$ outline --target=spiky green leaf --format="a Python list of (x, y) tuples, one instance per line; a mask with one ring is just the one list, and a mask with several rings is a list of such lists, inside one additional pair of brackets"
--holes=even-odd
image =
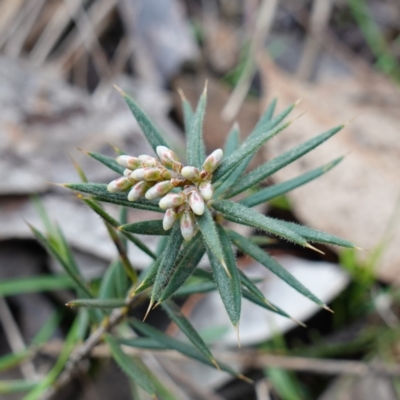
[(206, 357), (214, 364), (216, 363), (214, 357), (211, 352), (198, 333), (193, 327), (187, 318), (182, 314), (180, 310), (173, 301), (169, 300), (161, 304), (163, 308), (171, 319), (179, 328), (196, 348)]
[(94, 159), (98, 161), (110, 169), (121, 175), (123, 175), (124, 170), (125, 168), (118, 164), (115, 158), (110, 157), (96, 152), (87, 152), (88, 155)]
[(158, 212), (164, 212), (164, 210), (160, 209), (157, 202), (150, 201), (146, 199), (140, 199), (136, 201), (132, 202), (128, 201), (126, 193), (111, 193), (107, 191), (107, 184), (85, 183), (68, 183), (63, 185), (63, 186), (75, 191), (92, 195), (94, 200), (106, 202), (122, 206)]
[(207, 92), (205, 88), (201, 96), (195, 113), (191, 121), (190, 127), (187, 133), (187, 156), (188, 164), (197, 168), (201, 168), (205, 158), (205, 148), (203, 138), (203, 122), (205, 113), (207, 98)]
[(117, 340), (113, 337), (109, 335), (106, 335), (105, 340), (109, 347), (112, 355), (116, 362), (125, 373), (130, 377), (144, 390), (150, 394), (154, 396), (155, 394), (155, 388), (153, 384), (143, 369), (139, 365), (135, 358), (136, 357), (131, 357), (124, 353)]
[(292, 287), (297, 291), (317, 304), (321, 306), (325, 304), (319, 299), (302, 284), (290, 273), (279, 264), (275, 259), (270, 256), (263, 250), (246, 238), (236, 232), (231, 230), (227, 233), (231, 239), (238, 248), (246, 254), (247, 254), (264, 266)]
[(330, 138), (341, 130), (345, 125), (340, 125), (317, 136), (295, 147), (264, 164), (244, 176), (232, 189), (229, 194), (229, 196), (234, 196), (259, 183), (277, 171), (306, 154)]
[(265, 216), (252, 209), (246, 207), (238, 203), (227, 200), (214, 200), (212, 203), (212, 207), (223, 214), (226, 219), (230, 221), (260, 229), (269, 232), (293, 242), (300, 244), (300, 245), (309, 247), (307, 241), (301, 236), (281, 223), (282, 221)]
[(146, 220), (148, 221), (143, 221), (130, 224), (123, 225), (118, 228), (123, 232), (125, 232), (145, 235), (149, 235), (166, 236), (170, 234), (170, 230), (167, 231), (163, 229), (163, 220)]
[(251, 195), (240, 201), (240, 203), (248, 207), (252, 207), (259, 204), (263, 203), (288, 192), (309, 182), (326, 173), (344, 159), (341, 157), (323, 166), (303, 174), (297, 177), (292, 179), (285, 182), (279, 183), (261, 190), (255, 194)]
[(211, 281), (203, 281), (205, 282), (191, 283), (183, 286), (178, 290), (174, 293), (173, 297), (185, 297), (189, 296), (193, 294), (203, 293), (207, 293), (213, 291), (217, 289), (217, 287), (215, 283)]
[(264, 294), (261, 291), (255, 284), (243, 271), (239, 270), (239, 272), (241, 283), (246, 289), (254, 295), (260, 298), (261, 300), (266, 301)]
[(134, 116), (147, 140), (156, 153), (157, 146), (164, 146), (169, 147), (162, 135), (159, 131), (155, 126), (151, 120), (146, 114), (136, 103), (129, 95), (121, 91), (123, 97)]

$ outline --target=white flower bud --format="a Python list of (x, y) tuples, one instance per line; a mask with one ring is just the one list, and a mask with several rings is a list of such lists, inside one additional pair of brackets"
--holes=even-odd
[(144, 167), (155, 167), (159, 165), (160, 164), (158, 160), (156, 158), (146, 155), (141, 155), (138, 157), (142, 162)]
[(118, 156), (116, 160), (118, 164), (126, 168), (128, 168), (131, 170), (133, 170), (141, 167), (142, 166), (142, 162), (138, 158), (126, 155), (120, 155), (122, 156)]
[(207, 201), (211, 199), (213, 195), (213, 190), (212, 186), (210, 182), (204, 182), (199, 185), (199, 189), (200, 193), (203, 198), (203, 199)]
[(216, 169), (220, 163), (223, 157), (223, 153), (222, 149), (218, 149), (214, 151), (206, 158), (206, 159), (203, 164), (202, 168), (206, 171), (210, 173), (213, 173)]
[(163, 165), (167, 167), (172, 169), (177, 172), (181, 169), (181, 166), (180, 161), (178, 157), (173, 151), (168, 148), (164, 146), (157, 146), (156, 151)]
[(159, 203), (159, 207), (162, 209), (168, 209), (177, 207), (184, 203), (185, 199), (184, 193), (180, 192), (182, 193), (169, 193), (161, 199)]
[(114, 180), (108, 184), (107, 189), (109, 192), (114, 193), (124, 191), (130, 188), (133, 184), (133, 182), (129, 181), (130, 180), (125, 177), (121, 177)]
[(126, 168), (123, 173), (124, 176), (126, 177), (130, 177), (130, 176), (132, 172), (132, 170), (127, 168)]
[(205, 206), (204, 201), (202, 197), (197, 191), (198, 190), (193, 190), (189, 196), (189, 204), (191, 208), (196, 215), (203, 215), (203, 214), (205, 210)]
[(145, 181), (141, 181), (141, 182), (136, 183), (129, 192), (128, 195), (128, 200), (133, 202), (134, 201), (135, 201), (142, 197), (146, 192), (148, 188), (149, 187)]
[(178, 214), (173, 211), (172, 209), (168, 209), (165, 214), (163, 220), (163, 229), (167, 231), (168, 230), (172, 228), (176, 221), (178, 217)]
[(144, 168), (140, 168), (138, 169), (137, 169), (132, 172), (130, 177), (135, 180), (140, 181), (146, 180), (145, 179), (145, 175), (146, 169)]
[(149, 200), (155, 199), (161, 197), (170, 191), (173, 187), (172, 183), (169, 181), (163, 181), (158, 183), (152, 187), (146, 192), (145, 197)]
[(184, 240), (189, 241), (194, 236), (195, 226), (195, 219), (193, 213), (190, 211), (184, 211), (180, 219), (180, 227), (181, 233), (184, 239)]
[(161, 179), (161, 174), (159, 169), (157, 168), (145, 168), (144, 177), (145, 180), (148, 181), (157, 181)]
[(192, 166), (184, 166), (181, 171), (181, 175), (185, 178), (192, 181), (197, 181), (199, 178), (200, 173), (198, 169)]

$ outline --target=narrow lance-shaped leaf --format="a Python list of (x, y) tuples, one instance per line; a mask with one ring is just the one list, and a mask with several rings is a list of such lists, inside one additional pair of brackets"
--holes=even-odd
[(193, 327), (186, 317), (182, 314), (180, 310), (175, 303), (169, 300), (161, 304), (163, 308), (171, 319), (187, 337), (197, 349), (215, 365), (218, 366), (211, 352), (198, 333)]
[(75, 191), (92, 195), (94, 200), (106, 202), (122, 206), (158, 212), (165, 212), (159, 208), (158, 203), (153, 202), (146, 199), (141, 199), (131, 202), (127, 200), (127, 193), (111, 193), (107, 191), (107, 184), (85, 183), (67, 183), (62, 185), (63, 186)]
[(162, 302), (171, 297), (185, 282), (190, 275), (191, 275), (205, 253), (205, 248), (202, 242), (201, 234), (197, 234), (185, 247), (181, 252), (182, 254), (179, 258), (179, 260), (175, 269), (166, 286), (157, 299)]
[(117, 275), (118, 269), (123, 268), (119, 260), (114, 260), (109, 266), (103, 275), (100, 286), (98, 294), (98, 299), (105, 299), (117, 297), (120, 298), (124, 298), (126, 292), (122, 293), (119, 290), (119, 285), (116, 284), (117, 279)]
[(112, 336), (106, 334), (105, 340), (109, 347), (112, 355), (114, 359), (123, 371), (137, 383), (140, 387), (153, 396), (155, 396), (155, 388), (153, 384), (147, 375), (140, 366), (139, 366), (134, 357), (130, 357), (124, 353), (119, 344)]
[(215, 172), (213, 176), (213, 182), (217, 181), (223, 177), (228, 173), (234, 169), (240, 162), (250, 155), (254, 155), (266, 141), (270, 139), (276, 135), (290, 125), (294, 121), (289, 121), (274, 128), (253, 138), (246, 141), (233, 153), (229, 157), (225, 158)]
[[(264, 131), (271, 128), (271, 125), (267, 125), (272, 119), (276, 106), (277, 102), (277, 98), (274, 98), (268, 106), (254, 128), (251, 134), (250, 135), (256, 136), (263, 131)], [(274, 121), (278, 121), (275, 123), (280, 123), (292, 110), (295, 106), (291, 105), (279, 115), (280, 119)]]
[(137, 294), (148, 288), (154, 284), (156, 277), (162, 261), (162, 255), (159, 255), (153, 262), (150, 266), (151, 267), (147, 268), (143, 271), (143, 275), (144, 275), (138, 286), (131, 291), (129, 295), (131, 297), (132, 297)]
[(175, 224), (170, 235), (164, 251), (161, 257), (161, 262), (159, 267), (157, 273), (154, 283), (151, 298), (151, 304), (156, 298), (157, 300), (161, 292), (168, 282), (173, 271), (174, 266), (177, 260), (178, 254), (183, 241), (183, 238), (181, 234), (179, 224)]
[(34, 389), (41, 382), (19, 379), (15, 379), (17, 380), (6, 380), (0, 381), (0, 394), (8, 394), (28, 391)]
[[(201, 353), (192, 345), (181, 341), (171, 337), (165, 334), (153, 327), (136, 319), (131, 319), (130, 322), (134, 329), (138, 331), (142, 334), (148, 337), (156, 340), (169, 348), (177, 351), (182, 354), (186, 355), (188, 357), (199, 361), (214, 368), (215, 368), (215, 364), (212, 363), (210, 359), (206, 357)], [(220, 369), (240, 378), (243, 379), (243, 375), (237, 373), (231, 368), (227, 364), (222, 363), (217, 360), (218, 365)], [(129, 340), (124, 340), (124, 344), (129, 346)], [(134, 343), (135, 338), (132, 342)]]
[(243, 271), (239, 270), (238, 269), (239, 272), (241, 283), (247, 290), (253, 294), (261, 299), (261, 300), (266, 302), (268, 300), (266, 300), (264, 295), (261, 291), (255, 284)]
[(239, 123), (235, 122), (230, 131), (226, 139), (226, 140), (223, 151), (224, 156), (226, 157), (232, 154), (239, 147), (240, 141), (240, 130)]
[[(115, 228), (119, 227), (120, 223), (106, 212), (105, 210), (94, 201), (90, 199), (87, 199), (80, 195), (78, 195), (82, 200), (86, 204), (95, 212), (100, 216), (110, 225)], [(122, 232), (125, 237), (134, 244), (141, 250), (152, 258), (156, 258), (156, 255), (138, 238), (126, 232)], [(126, 211), (126, 206), (121, 209)], [(126, 245), (124, 241), (125, 247), (126, 249)]]
[(323, 166), (303, 174), (299, 176), (288, 181), (273, 185), (261, 190), (255, 194), (251, 195), (240, 201), (240, 203), (248, 207), (252, 207), (270, 200), (276, 197), (284, 194), (313, 180), (329, 171), (340, 162), (344, 159), (341, 157)]
[(212, 203), (212, 207), (223, 214), (226, 219), (237, 223), (258, 228), (299, 244), (303, 246), (310, 247), (306, 240), (300, 235), (283, 225), (280, 220), (274, 219), (263, 215), (252, 209), (246, 207), (238, 203), (235, 203), (228, 200), (214, 200)]
[(241, 306), (241, 286), (239, 273), (236, 262), (231, 243), (224, 229), (218, 225), (218, 230), (227, 266), (231, 278), (227, 277), (220, 268), (216, 268), (215, 261), (211, 263), (212, 268), (215, 280), (217, 284), (220, 294), (229, 317), (237, 332), (238, 332), (238, 325), (240, 320)]
[(86, 308), (92, 308), (109, 309), (118, 308), (126, 306), (126, 301), (121, 299), (76, 299), (71, 301), (66, 304), (68, 307), (75, 308), (83, 307)]
[(170, 234), (170, 231), (165, 231), (163, 228), (163, 220), (149, 220), (147, 221), (143, 221), (135, 223), (123, 225), (118, 228), (123, 232), (125, 232), (145, 235), (149, 235), (166, 236)]
[(125, 168), (117, 163), (116, 159), (96, 152), (86, 152), (89, 156), (98, 161), (110, 169), (121, 175), (123, 175), (124, 170)]
[(216, 290), (217, 288), (216, 284), (212, 281), (202, 281), (204, 282), (193, 283), (187, 284), (183, 286), (174, 293), (173, 297), (184, 297), (199, 293), (207, 293)]
[(47, 238), (43, 236), (41, 232), (29, 224), (28, 224), (32, 232), (36, 238), (47, 250), (62, 266), (71, 279), (74, 283), (77, 290), (80, 290), (86, 295), (90, 298), (93, 297), (82, 278), (68, 263), (48, 240)]
[(127, 104), (134, 116), (146, 138), (149, 143), (156, 153), (157, 146), (162, 146), (169, 147), (168, 145), (159, 131), (154, 125), (150, 119), (146, 114), (136, 103), (132, 98), (120, 89), (116, 87), (117, 89), (122, 95)]
[(286, 221), (282, 221), (284, 226), (292, 230), (303, 237), (311, 242), (331, 244), (331, 245), (335, 245), (343, 247), (352, 248), (357, 248), (354, 244), (348, 241), (333, 235), (295, 223)]
[(317, 304), (324, 307), (324, 303), (319, 299), (302, 284), (290, 273), (279, 264), (276, 260), (271, 257), (263, 250), (246, 238), (236, 232), (230, 230), (228, 233), (229, 236), (237, 247), (246, 254), (247, 254), (264, 266), (292, 287), (297, 291)]
[(184, 120), (185, 132), (189, 132), (193, 120), (194, 114), (192, 107), (189, 102), (186, 98), (182, 90), (178, 89), (181, 98)]
[(306, 154), (321, 144), (340, 131), (345, 125), (340, 125), (309, 140), (278, 156), (272, 160), (262, 165), (243, 177), (232, 190), (229, 194), (231, 196), (238, 194), (251, 187), (259, 183), (266, 178), (287, 165)]
[[(256, 145), (256, 150), (249, 151), (233, 169), (230, 165), (227, 170), (231, 169), (231, 175), (235, 175), (236, 179), (242, 175), (251, 161), (258, 148), (270, 138), (278, 133), (288, 125), (281, 125), (282, 129), (278, 126), (294, 108), (296, 104), (290, 106), (273, 119), (269, 120), (267, 118), (273, 113), (274, 105), (274, 101), (266, 111), (261, 119), (265, 121), (265, 123), (260, 122), (246, 139), (243, 144), (247, 146), (261, 137), (265, 137), (261, 144)], [(226, 172), (221, 170), (222, 164), (213, 180), (216, 181), (222, 177)], [(225, 161), (229, 161), (227, 157)]]
[(203, 137), (203, 122), (205, 113), (207, 98), (207, 88), (206, 86), (201, 96), (195, 113), (191, 121), (190, 127), (187, 133), (187, 156), (188, 164), (197, 168), (201, 168), (202, 165), (205, 158), (205, 153)]

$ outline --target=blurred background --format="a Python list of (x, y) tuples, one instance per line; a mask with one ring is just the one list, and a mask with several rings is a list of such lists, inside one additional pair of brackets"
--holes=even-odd
[[(400, 2), (396, 0), (1, 0), (0, 5), (0, 266), (0, 354), (22, 350), (54, 311), (62, 309), (71, 295), (67, 291), (13, 286), (9, 283), (17, 278), (55, 273), (61, 269), (33, 239), (25, 220), (40, 227), (41, 223), (30, 196), (38, 195), (49, 213), (60, 225), (87, 277), (100, 276), (116, 253), (100, 220), (71, 193), (48, 182), (72, 182), (80, 180), (73, 165), (77, 162), (93, 182), (107, 182), (115, 177), (109, 170), (90, 159), (83, 151), (95, 151), (115, 156), (113, 145), (135, 156), (150, 151), (134, 119), (114, 87), (114, 83), (133, 96), (179, 151), (184, 145), (183, 121), (178, 88), (194, 106), (207, 80), (209, 93), (204, 131), (208, 152), (221, 146), (234, 121), (238, 121), (243, 139), (251, 130), (269, 101), (278, 97), (278, 111), (301, 98), (297, 111), (298, 120), (261, 150), (253, 166), (275, 156), (301, 142), (336, 125), (348, 122), (344, 131), (312, 153), (274, 175), (265, 185), (286, 180), (344, 155), (345, 159), (325, 176), (274, 201), (261, 210), (269, 215), (306, 224), (350, 240), (364, 250), (356, 251), (325, 247), (323, 256), (277, 240), (265, 240), (266, 249), (312, 291), (330, 305), (335, 314), (319, 310), (251, 260), (238, 257), (239, 265), (255, 276), (266, 278), (262, 284), (265, 295), (294, 317), (308, 324), (308, 329), (244, 303), (241, 333), (243, 348), (240, 352), (218, 296), (189, 296), (182, 309), (207, 341), (232, 353), (232, 363), (257, 382), (254, 386), (185, 360), (168, 359), (148, 353), (146, 361), (178, 399), (260, 400), (337, 399), (389, 400), (400, 398), (399, 335), (400, 226), (399, 221), (400, 155)], [(129, 385), (116, 366), (104, 359), (97, 370), (84, 373), (57, 399), (131, 399)], [(35, 376), (54, 362), (55, 350), (45, 348), (40, 365), (23, 364), (21, 368), (0, 372), (0, 380)], [(55, 339), (62, 340), (74, 311), (65, 311)], [(131, 257), (138, 269), (146, 268), (149, 260), (132, 248)], [(131, 210), (130, 221), (146, 219), (145, 213)], [(160, 327), (166, 322), (155, 312), (149, 320)], [(0, 399), (23, 398), (19, 395), (0, 394)], [(164, 327), (172, 335), (177, 333), (173, 325)]]

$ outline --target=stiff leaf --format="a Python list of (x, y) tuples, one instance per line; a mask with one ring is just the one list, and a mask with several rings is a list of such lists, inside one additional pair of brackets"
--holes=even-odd
[(183, 91), (179, 89), (178, 90), (178, 91), (181, 97), (184, 120), (185, 132), (189, 132), (193, 120), (194, 114), (194, 112), (191, 105), (184, 95)]
[(164, 251), (161, 257), (160, 267), (158, 269), (155, 279), (152, 292), (151, 299), (152, 303), (160, 295), (163, 289), (167, 284), (173, 272), (175, 264), (177, 260), (180, 248), (182, 244), (183, 240), (180, 230), (179, 224), (175, 224), (170, 235)]
[(263, 180), (292, 162), (306, 154), (321, 144), (340, 131), (345, 125), (341, 125), (319, 135), (305, 142), (282, 154), (270, 161), (262, 165), (244, 176), (230, 192), (229, 196), (234, 196), (259, 183)]
[(240, 270), (239, 271), (239, 272), (241, 283), (246, 289), (254, 295), (258, 297), (263, 301), (266, 301), (264, 294), (261, 291), (255, 284), (245, 273)]
[(110, 335), (106, 335), (105, 340), (109, 347), (112, 355), (115, 361), (126, 374), (130, 377), (144, 390), (153, 396), (155, 396), (155, 388), (153, 384), (143, 369), (139, 365), (135, 358), (136, 357), (131, 357), (125, 354), (117, 340)]
[(176, 267), (165, 288), (161, 293), (158, 298), (159, 301), (164, 301), (174, 295), (181, 287), (193, 272), (203, 256), (205, 252), (205, 248), (202, 242), (201, 235), (197, 234), (182, 250)]
[(193, 294), (206, 293), (213, 291), (217, 289), (217, 287), (215, 283), (211, 281), (203, 281), (205, 282), (190, 283), (183, 286), (177, 291), (174, 293), (173, 297), (185, 297), (189, 296)]
[(110, 157), (96, 152), (87, 152), (88, 155), (94, 159), (98, 161), (110, 169), (121, 175), (123, 175), (125, 168), (118, 164), (115, 158)]
[(147, 140), (155, 152), (158, 146), (162, 146), (169, 147), (168, 145), (159, 131), (154, 125), (150, 119), (146, 114), (136, 103), (131, 97), (118, 88), (116, 89), (119, 90), (138, 123)]
[(235, 122), (230, 131), (226, 139), (225, 145), (223, 151), (224, 156), (227, 157), (231, 155), (232, 153), (238, 149), (240, 142), (240, 128), (237, 122)]
[(132, 297), (137, 294), (148, 288), (154, 284), (156, 277), (160, 268), (161, 263), (163, 259), (163, 255), (161, 255), (155, 259), (151, 265), (143, 271), (143, 276), (139, 284), (130, 294), (131, 298)]
[(216, 364), (215, 358), (213, 356), (211, 352), (198, 333), (193, 327), (186, 317), (182, 314), (180, 310), (175, 303), (169, 300), (161, 304), (163, 308), (171, 319), (179, 328), (196, 348), (206, 357), (214, 364)]
[(259, 204), (263, 203), (288, 192), (309, 182), (326, 173), (344, 159), (341, 157), (323, 166), (303, 174), (297, 177), (292, 179), (285, 182), (279, 183), (261, 190), (255, 194), (251, 195), (240, 201), (240, 203), (248, 207), (252, 207)]
[(223, 214), (226, 219), (237, 223), (258, 228), (299, 244), (303, 246), (310, 247), (306, 240), (302, 236), (285, 226), (282, 221), (265, 216), (252, 209), (246, 207), (238, 203), (227, 200), (214, 200), (212, 203), (212, 207)]
[(131, 202), (127, 200), (127, 193), (111, 193), (107, 191), (107, 184), (85, 183), (66, 183), (68, 184), (63, 184), (63, 186), (75, 191), (92, 195), (94, 200), (106, 202), (122, 206), (158, 212), (163, 212), (165, 211), (159, 208), (158, 203), (150, 201), (146, 199), (141, 199)]
[(230, 230), (228, 234), (231, 239), (239, 249), (267, 268), (273, 273), (280, 278), (297, 291), (317, 304), (323, 307), (324, 303), (313, 294), (290, 273), (279, 264), (275, 259), (268, 255), (265, 251), (254, 244), (248, 239), (237, 233)]
[[(215, 364), (208, 358), (198, 351), (195, 347), (190, 344), (186, 343), (171, 337), (165, 334), (153, 327), (136, 319), (131, 319), (130, 322), (134, 329), (142, 334), (159, 342), (170, 349), (176, 350), (180, 353), (190, 358), (194, 359), (212, 367), (215, 368)], [(238, 376), (242, 378), (242, 376), (237, 374), (233, 369), (223, 363), (217, 361), (218, 365), (220, 369), (229, 373), (235, 376)], [(124, 344), (129, 346), (128, 340), (124, 340)]]
[(187, 156), (188, 164), (197, 168), (201, 168), (205, 158), (205, 153), (203, 137), (203, 122), (205, 113), (207, 98), (207, 89), (206, 86), (201, 96), (195, 113), (191, 121), (189, 130), (187, 132)]
[(119, 229), (123, 232), (125, 232), (145, 235), (149, 235), (166, 236), (170, 234), (170, 230), (167, 231), (163, 229), (163, 220), (147, 220), (149, 221), (144, 221), (120, 226)]
[(229, 273), (224, 259), (224, 255), (219, 236), (217, 231), (216, 226), (210, 211), (206, 206), (205, 211), (202, 216), (197, 216), (197, 222), (199, 227), (205, 243), (208, 249), (213, 253), (215, 257), (218, 261), (223, 267), (229, 276)]
[(78, 308), (82, 307), (87, 308), (112, 309), (126, 306), (126, 301), (121, 299), (76, 299), (67, 303), (66, 305), (72, 308)]

